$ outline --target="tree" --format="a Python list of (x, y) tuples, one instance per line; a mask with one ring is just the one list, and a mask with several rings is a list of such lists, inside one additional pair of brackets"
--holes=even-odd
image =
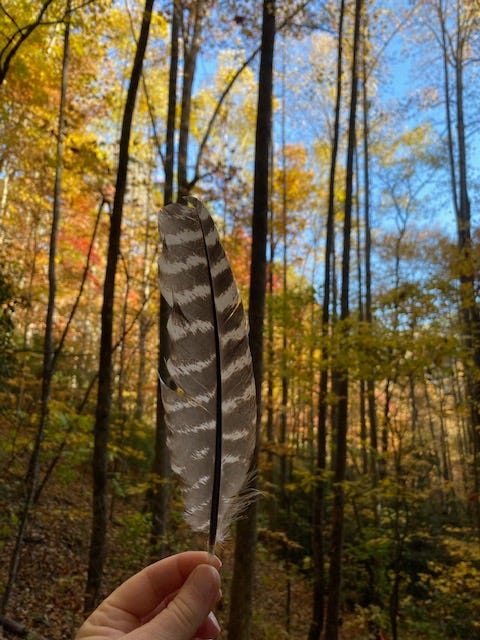
[(326, 452), (327, 442), (326, 436), (328, 405), (327, 395), (329, 378), (327, 337), (329, 332), (332, 283), (332, 267), (331, 262), (333, 258), (336, 170), (340, 131), (340, 121), (343, 63), (343, 27), (345, 8), (342, 0), (339, 11), (337, 41), (338, 45), (337, 59), (335, 111), (331, 152), (328, 195), (325, 259), (325, 270), (321, 328), (324, 347), (322, 354), (323, 361), (320, 375), (317, 426), (317, 438), (316, 483), (314, 493), (312, 537), (314, 571), (312, 620), (309, 631), (309, 640), (318, 640), (323, 630), (325, 603), (324, 537)]
[(113, 313), (116, 271), (120, 246), (123, 206), (127, 184), (127, 176), (131, 128), (138, 87), (141, 76), (144, 57), (147, 45), (154, 0), (146, 0), (143, 13), (141, 29), (133, 63), (123, 116), (115, 193), (111, 215), (107, 263), (104, 284), (102, 314), (98, 390), (94, 434), (93, 473), (93, 506), (88, 575), (85, 596), (85, 612), (93, 609), (100, 600), (103, 570), (106, 554), (107, 509), (108, 487), (107, 481), (109, 428), (112, 393), (112, 357)]
[[(326, 625), (326, 639), (331, 640), (338, 640), (343, 550), (345, 489), (344, 484), (346, 477), (349, 379), (348, 366), (339, 370), (336, 366), (332, 376), (332, 387), (336, 400), (336, 417), (333, 432), (333, 489), (332, 530), (328, 587), (328, 599)], [(356, 116), (358, 89), (358, 53), (360, 38), (360, 30), (363, 0), (355, 0), (355, 20), (353, 38), (353, 56), (351, 70), (350, 104), (346, 169), (343, 242), (340, 332), (348, 331), (347, 324), (349, 317), (350, 263), (351, 229), (353, 198), (354, 156), (356, 141)]]
[(14, 366), (13, 349), (12, 340), (14, 329), (13, 315), (15, 307), (15, 290), (12, 282), (9, 276), (0, 271), (0, 368), (0, 390), (12, 375)]
[(192, 93), (197, 57), (199, 51), (206, 4), (205, 0), (195, 0), (193, 8), (188, 14), (188, 24), (183, 23), (184, 52), (184, 61), (182, 89), (178, 152), (178, 197), (188, 195), (190, 189), (187, 178), (187, 162), (188, 142), (190, 127), (190, 117), (192, 101)]
[[(266, 254), (268, 219), (269, 170), (272, 118), (273, 68), (275, 33), (275, 0), (264, 0), (263, 5), (262, 39), (259, 77), (257, 118), (255, 148), (254, 193), (252, 223), (252, 251), (250, 277), (249, 312), (249, 342), (252, 356), (257, 398), (257, 444), (251, 469), (256, 473), (258, 466), (260, 424), (262, 412), (261, 398), (263, 375), (263, 327), (265, 311), (266, 279)], [(257, 505), (254, 501), (249, 507), (246, 517), (237, 523), (236, 536), (234, 570), (231, 591), (231, 603), (228, 627), (229, 640), (248, 640), (251, 636), (252, 610), (257, 518)]]
[[(475, 292), (477, 287), (471, 228), (471, 209), (469, 191), (469, 170), (467, 154), (467, 133), (465, 107), (465, 71), (471, 39), (478, 29), (478, 8), (471, 2), (438, 0), (434, 5), (440, 30), (440, 43), (443, 65), (443, 85), (452, 199), (457, 223), (459, 295), (464, 338), (468, 353), (466, 365), (466, 383), (471, 416), (471, 437), (473, 456), (473, 511), (477, 529), (480, 535), (480, 322), (480, 311)], [(453, 69), (453, 80), (449, 74)]]
[[(160, 555), (163, 555), (167, 530), (168, 488), (166, 481), (170, 473), (168, 451), (166, 443), (167, 432), (161, 392), (161, 380), (166, 378), (166, 363), (168, 356), (168, 342), (167, 325), (169, 308), (161, 295), (158, 325), (158, 370), (159, 374), (157, 382), (156, 407), (155, 449), (152, 470), (155, 478), (150, 500), (152, 515), (151, 542), (155, 554), (160, 543)], [(180, 8), (177, 0), (172, 1), (172, 12), (168, 104), (166, 128), (165, 163), (165, 178), (163, 200), (164, 205), (173, 202), (174, 192), (175, 138), (175, 130), (177, 98), (177, 84), (179, 53), (179, 34)]]
[(179, 30), (180, 12), (178, 0), (173, 0), (172, 7), (171, 39), (170, 56), (169, 84), (168, 95), (168, 108), (166, 128), (165, 169), (164, 204), (173, 203), (174, 185), (174, 162), (175, 156), (174, 151), (176, 110), (177, 102), (176, 98), (179, 55)]
[[(44, 0), (39, 6), (37, 15), (31, 18), (31, 20), (22, 26), (18, 25), (28, 16), (14, 17), (2, 4), (0, 11), (9, 24), (13, 26), (13, 30), (5, 38), (6, 42), (3, 45), (0, 51), (0, 86), (4, 81), (13, 59), (22, 45), (42, 23), (49, 7), (55, 0)], [(71, 7), (69, 6), (65, 15), (71, 11)]]
[[(25, 492), (24, 503), (19, 525), (15, 544), (10, 561), (8, 581), (2, 598), (1, 609), (2, 614), (6, 611), (11, 592), (16, 579), (23, 544), (31, 509), (33, 504), (38, 485), (42, 445), (48, 418), (52, 380), (59, 351), (54, 349), (54, 317), (57, 289), (56, 263), (57, 259), (57, 242), (61, 210), (62, 184), (64, 157), (65, 119), (69, 60), (70, 20), (68, 19), (65, 24), (58, 125), (53, 206), (49, 250), (48, 275), (48, 300), (46, 313), (43, 354), (42, 384), (38, 427), (25, 481)], [(66, 12), (68, 16), (71, 8), (71, 1), (67, 0)], [(10, 56), (5, 64), (5, 74), (11, 57)]]

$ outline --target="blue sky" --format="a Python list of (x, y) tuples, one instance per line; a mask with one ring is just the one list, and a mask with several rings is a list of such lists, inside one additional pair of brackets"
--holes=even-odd
[[(430, 126), (432, 149), (439, 149), (445, 141), (445, 115), (441, 97), (442, 70), (439, 54), (432, 42), (419, 38), (418, 19), (400, 29), (394, 25), (390, 15), (382, 17), (382, 32), (372, 43), (381, 54), (370, 88), (373, 105), (372, 113), (376, 123), (372, 136), (371, 180), (372, 184), (372, 224), (377, 235), (397, 229), (395, 210), (387, 207), (387, 200), (382, 193), (391, 176), (382, 164), (382, 155), (396, 138), (419, 126)], [(328, 96), (328, 82), (320, 83), (312, 74), (313, 63), (323, 67), (324, 79), (327, 74), (334, 83), (335, 67), (335, 53), (315, 55), (315, 41), (328, 38), (325, 33), (314, 33), (302, 39), (278, 37), (276, 45), (276, 77), (275, 158), (279, 160), (281, 132), (281, 72), (284, 48), (287, 74), (286, 115), (286, 143), (303, 144), (310, 152), (312, 166), (320, 173), (324, 171), (314, 153), (315, 141), (328, 138), (328, 127), (333, 118), (332, 96)], [(409, 163), (408, 154), (412, 152), (411, 161), (416, 166), (409, 183), (400, 181), (398, 187), (409, 188), (416, 193), (416, 201), (408, 220), (408, 233), (415, 234), (430, 229), (441, 229), (453, 238), (457, 230), (452, 205), (448, 167), (444, 156), (444, 164), (435, 171), (424, 163), (419, 163), (415, 157), (415, 148), (405, 145), (397, 152), (404, 157), (405, 166)], [(478, 134), (472, 127), (469, 139), (470, 192), (474, 225), (477, 221), (478, 189)], [(211, 86), (211, 80), (217, 69), (217, 60), (211, 52), (199, 61), (198, 87)], [(244, 42), (232, 37), (230, 44), (240, 52), (240, 59), (251, 52), (243, 50)], [(467, 122), (473, 120), (477, 102), (467, 101)], [(392, 9), (390, 3), (378, 2), (375, 7)], [(395, 8), (406, 7), (408, 2), (396, 3)], [(344, 149), (340, 150), (339, 160), (344, 162)], [(326, 208), (319, 203), (319, 215)], [(311, 242), (311, 236), (305, 239), (305, 246)], [(380, 150), (375, 155), (374, 142)], [(256, 75), (257, 64), (251, 65)]]

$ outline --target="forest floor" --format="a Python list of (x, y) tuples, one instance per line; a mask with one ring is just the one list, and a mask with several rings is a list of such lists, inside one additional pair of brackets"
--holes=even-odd
[[(57, 474), (51, 479), (31, 517), (22, 554), (17, 580), (8, 605), (7, 616), (31, 631), (35, 631), (49, 640), (72, 638), (83, 619), (82, 606), (88, 556), (90, 529), (90, 486), (85, 480), (72, 482), (63, 472), (61, 477)], [(282, 563), (259, 545), (257, 566), (253, 639), (262, 640), (287, 638), (298, 639), (306, 638), (310, 619), (311, 591), (305, 577), (291, 573), (288, 580)], [(123, 581), (126, 577), (139, 570), (148, 562), (145, 521), (138, 509), (139, 498), (115, 499), (109, 545), (109, 552), (104, 583), (105, 595)], [(15, 491), (4, 475), (0, 492), (0, 593), (4, 591), (10, 557), (16, 533), (19, 508), (18, 502), (13, 508)], [(228, 597), (232, 566), (233, 544), (228, 542), (221, 554), (223, 562), (222, 574), (225, 602), (219, 605), (217, 616), (225, 628), (228, 608)], [(181, 530), (176, 550), (195, 548)], [(4, 632), (4, 638), (15, 637)]]

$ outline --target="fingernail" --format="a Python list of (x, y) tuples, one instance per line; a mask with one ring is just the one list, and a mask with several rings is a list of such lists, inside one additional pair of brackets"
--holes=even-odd
[(208, 618), (211, 624), (212, 624), (218, 634), (221, 630), (221, 628), (216, 617), (213, 612), (210, 612)]
[(222, 566), (222, 562), (219, 557), (215, 555), (209, 554), (209, 562), (207, 562), (219, 570)]

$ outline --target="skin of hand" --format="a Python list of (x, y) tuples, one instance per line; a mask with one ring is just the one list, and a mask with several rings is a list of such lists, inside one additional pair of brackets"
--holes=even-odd
[(210, 556), (205, 552), (191, 551), (182, 553), (165, 558), (147, 567), (126, 581), (101, 603), (85, 621), (76, 635), (76, 640), (103, 640), (107, 639), (138, 640), (175, 640), (214, 639), (220, 634), (220, 628), (212, 611), (221, 596), (219, 570), (221, 563), (217, 557)]

